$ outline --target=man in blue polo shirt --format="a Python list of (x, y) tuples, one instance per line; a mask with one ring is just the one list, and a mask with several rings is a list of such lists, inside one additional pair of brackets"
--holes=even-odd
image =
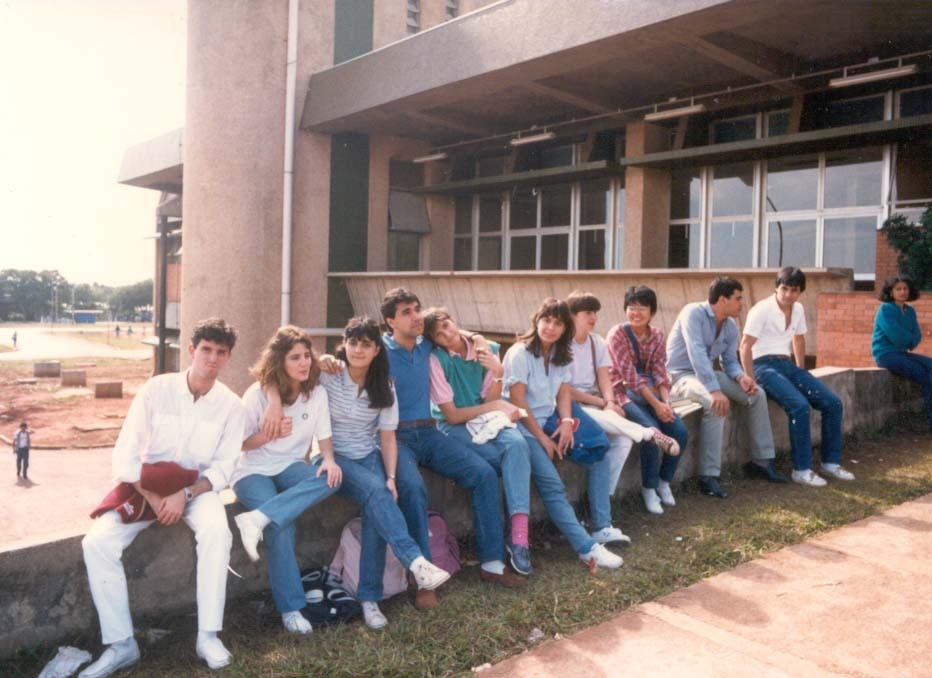
[[(479, 553), (481, 579), (510, 587), (523, 586), (526, 580), (504, 568), (504, 538), (498, 478), (496, 471), (469, 446), (449, 437), (439, 430), (431, 414), (430, 391), (430, 355), (435, 345), (422, 335), (424, 325), (419, 297), (404, 288), (396, 288), (387, 292), (381, 304), (381, 314), (389, 330), (382, 337), (389, 358), (392, 378), (398, 399), (399, 421), (396, 436), (400, 455), (406, 449), (415, 457), (420, 465), (454, 481), (471, 492), (475, 534)], [(426, 514), (424, 526), (409, 525), (412, 535), (426, 534)]]

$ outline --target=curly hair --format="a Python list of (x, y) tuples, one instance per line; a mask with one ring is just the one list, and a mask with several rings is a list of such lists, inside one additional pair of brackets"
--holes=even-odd
[(540, 338), (537, 333), (537, 324), (541, 319), (550, 317), (555, 318), (565, 324), (563, 333), (553, 346), (553, 352), (552, 365), (561, 366), (569, 364), (572, 360), (572, 351), (570, 343), (575, 334), (575, 326), (567, 302), (551, 297), (545, 299), (531, 317), (530, 329), (516, 339), (523, 342), (529, 351), (536, 357), (541, 357), (542, 351), (542, 346)]
[(207, 340), (225, 346), (232, 352), (235, 345), (237, 337), (236, 330), (224, 320), (218, 317), (212, 317), (199, 321), (195, 326), (192, 333), (191, 344), (196, 348), (201, 340)]
[(250, 368), (250, 372), (262, 386), (273, 385), (278, 391), (284, 403), (293, 403), (300, 394), (291, 392), (290, 379), (285, 370), (285, 357), (299, 343), (307, 347), (311, 355), (311, 368), (307, 379), (300, 383), (299, 392), (306, 399), (318, 383), (320, 372), (319, 357), (313, 346), (311, 337), (303, 329), (290, 325), (280, 327), (267, 343), (255, 364)]
[(900, 274), (896, 276), (887, 278), (884, 283), (878, 297), (883, 302), (893, 302), (892, 291), (896, 284), (901, 282), (907, 285), (909, 293), (906, 301), (916, 301), (919, 297), (919, 289), (912, 277), (906, 274)]
[(391, 388), (389, 359), (383, 345), (379, 326), (377, 322), (367, 316), (358, 316), (350, 319), (343, 331), (343, 342), (336, 352), (336, 357), (347, 363), (345, 344), (349, 339), (367, 339), (376, 345), (379, 349), (367, 371), (364, 383), (364, 387), (368, 395), (370, 403), (370, 408), (379, 409), (390, 407), (394, 402), (394, 396)]

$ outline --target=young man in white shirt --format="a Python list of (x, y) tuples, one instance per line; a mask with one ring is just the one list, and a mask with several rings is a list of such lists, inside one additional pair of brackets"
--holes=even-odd
[(807, 285), (804, 273), (796, 267), (784, 267), (777, 275), (774, 294), (757, 303), (748, 313), (740, 346), (741, 362), (746, 374), (753, 374), (770, 399), (778, 403), (787, 412), (793, 464), (792, 481), (812, 487), (826, 486), (826, 481), (812, 470), (812, 448), (810, 432), (810, 412), (813, 407), (821, 412), (821, 453), (823, 474), (842, 480), (853, 480), (855, 476), (840, 465), (841, 455), (843, 403), (835, 394), (805, 369), (806, 352), (805, 337), (807, 330), (804, 307), (797, 301)]
[[(163, 525), (172, 525), (183, 519), (194, 532), (197, 544), (197, 580), (198, 632), (195, 652), (214, 670), (228, 665), (233, 659), (216, 634), (222, 629), (228, 564), (232, 539), (224, 506), (218, 494), (226, 486), (243, 442), (244, 414), (241, 400), (216, 378), (229, 359), (236, 339), (235, 330), (217, 317), (197, 323), (188, 350), (192, 365), (185, 372), (160, 375), (149, 380), (135, 396), (113, 451), (113, 469), (116, 481), (133, 484)], [(133, 633), (126, 578), (121, 561), (123, 552), (140, 532), (151, 525), (155, 519), (124, 523), (116, 509), (100, 515), (82, 542), (92, 596), (98, 613), (103, 643), (108, 646), (98, 660), (81, 673), (80, 678), (101, 678), (137, 662), (140, 655)], [(140, 488), (142, 466), (158, 462), (172, 462), (183, 468), (199, 471), (197, 482), (165, 497)]]

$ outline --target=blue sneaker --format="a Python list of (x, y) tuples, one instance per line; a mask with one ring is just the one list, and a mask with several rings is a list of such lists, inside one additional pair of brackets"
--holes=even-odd
[(509, 539), (505, 544), (511, 567), (519, 574), (526, 576), (533, 574), (533, 568), (530, 561), (530, 553), (529, 548), (514, 544)]

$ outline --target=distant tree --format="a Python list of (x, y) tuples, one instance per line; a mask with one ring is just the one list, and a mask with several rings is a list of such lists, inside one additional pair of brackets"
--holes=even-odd
[(111, 314), (118, 319), (131, 320), (135, 313), (135, 309), (152, 305), (153, 285), (153, 280), (149, 279), (134, 284), (115, 288), (108, 301)]
[(50, 315), (53, 309), (53, 298), (57, 289), (60, 313), (62, 304), (70, 300), (70, 283), (56, 270), (36, 272), (28, 270), (6, 269), (0, 272), (0, 313), (4, 319), (15, 317), (30, 321), (38, 321), (44, 316)]
[(932, 205), (922, 213), (918, 224), (912, 223), (902, 214), (893, 215), (883, 224), (883, 230), (889, 243), (898, 253), (898, 272), (910, 275), (921, 289), (932, 289)]

